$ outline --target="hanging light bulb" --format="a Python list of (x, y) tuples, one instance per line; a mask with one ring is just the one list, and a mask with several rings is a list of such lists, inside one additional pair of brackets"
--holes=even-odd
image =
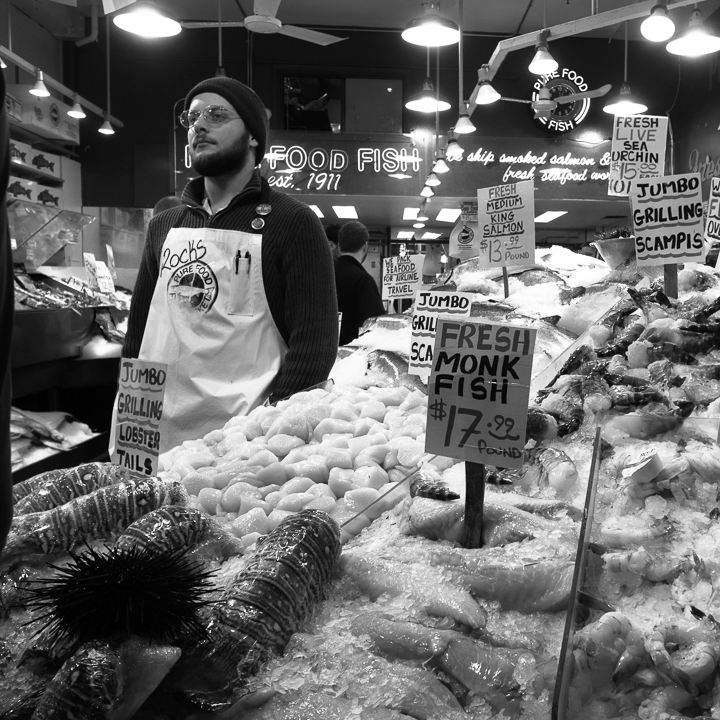
[(454, 128), (454, 132), (458, 134), (468, 134), (473, 132), (477, 129), (470, 119), (467, 113), (461, 113), (458, 118), (455, 124)]
[(647, 106), (634, 96), (631, 91), (629, 84), (623, 81), (618, 95), (613, 98), (603, 107), (603, 111), (609, 114), (620, 116), (634, 115), (643, 113), (647, 111)]
[(652, 42), (662, 42), (671, 38), (675, 31), (675, 25), (673, 21), (669, 16), (667, 10), (667, 0), (659, 0), (657, 5), (653, 6), (648, 17), (641, 23), (640, 30), (643, 37)]
[(86, 117), (86, 113), (85, 113), (76, 96), (74, 98), (74, 102), (71, 108), (67, 111), (67, 115), (74, 118), (78, 119), (82, 119)]
[(420, 192), (420, 196), (427, 198), (431, 197), (435, 194), (431, 187), (426, 184), (426, 186), (425, 184)]
[(122, 30), (147, 38), (157, 38), (174, 36), (180, 33), (182, 28), (179, 22), (163, 12), (151, 2), (139, 2), (134, 4), (127, 10), (115, 15), (112, 22)]
[(481, 105), (486, 105), (491, 104), (500, 99), (501, 95), (494, 88), (488, 80), (484, 80), (479, 85), (475, 100), (475, 103)]
[(639, 114), (648, 110), (647, 106), (638, 99), (632, 95), (630, 86), (627, 80), (628, 56), (628, 37), (627, 20), (625, 26), (624, 53), (624, 67), (623, 82), (620, 88), (618, 95), (612, 98), (604, 105), (603, 110), (606, 113), (618, 116), (623, 116)]
[(44, 82), (44, 76), (42, 70), (36, 69), (36, 80), (34, 85), (29, 91), (29, 93), (37, 97), (49, 97), (50, 93), (47, 88)]
[(720, 38), (711, 34), (705, 29), (701, 13), (696, 7), (691, 14), (687, 31), (681, 36), (669, 42), (666, 46), (666, 50), (673, 54), (688, 57), (697, 57), (720, 51)]
[(462, 160), (464, 150), (453, 136), (448, 141), (446, 149), (446, 156), (448, 160), (453, 161), (457, 161)]
[(426, 113), (432, 113), (438, 111), (444, 111), (450, 109), (450, 104), (446, 101), (436, 99), (434, 88), (430, 78), (426, 78), (423, 84), (421, 92), (417, 96), (406, 102), (405, 107), (410, 110)]
[(434, 164), (432, 168), (432, 172), (438, 174), (443, 174), (449, 172), (450, 169), (445, 159), (443, 151), (439, 152), (435, 160)]
[(460, 33), (456, 24), (439, 13), (439, 3), (432, 1), (423, 4), (426, 8), (422, 15), (410, 21), (406, 29), (401, 33), (401, 37), (409, 43), (428, 47), (436, 47), (450, 45), (458, 42)]
[(0, 57), (0, 69), (5, 69), (8, 67), (6, 63), (2, 57)]
[(105, 120), (102, 125), (98, 128), (98, 132), (105, 135), (111, 135), (115, 133), (115, 132), (106, 114)]
[(528, 68), (531, 73), (542, 76), (550, 74), (554, 72), (558, 69), (558, 63), (550, 53), (547, 40), (549, 33), (547, 30), (541, 32), (539, 41), (537, 45), (535, 54)]
[(435, 173), (431, 172), (427, 177), (425, 184), (432, 187), (440, 186), (441, 181)]

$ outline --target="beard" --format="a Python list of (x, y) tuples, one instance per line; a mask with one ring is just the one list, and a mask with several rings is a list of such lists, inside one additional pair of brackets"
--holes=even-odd
[(248, 159), (252, 155), (254, 160), (255, 148), (250, 145), (250, 135), (246, 129), (239, 138), (231, 145), (224, 149), (214, 149), (204, 148), (201, 154), (197, 155), (191, 150), (191, 164), (193, 169), (203, 177), (214, 177), (233, 173), (244, 167)]

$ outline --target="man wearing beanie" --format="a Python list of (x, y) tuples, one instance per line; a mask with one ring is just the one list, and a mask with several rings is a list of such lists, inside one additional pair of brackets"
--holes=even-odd
[(340, 334), (340, 344), (345, 345), (358, 337), (359, 330), (365, 320), (385, 313), (385, 309), (376, 283), (362, 265), (367, 255), (368, 231), (363, 223), (356, 221), (348, 221), (339, 228), (338, 235), (338, 251), (339, 255), (335, 261), (335, 276), (338, 304), (338, 308), (342, 315)]
[(180, 121), (187, 129), (190, 160), (198, 177), (189, 181), (182, 194), (182, 205), (162, 212), (150, 219), (145, 249), (132, 300), (123, 356), (168, 364), (161, 428), (160, 451), (164, 452), (185, 440), (198, 439), (266, 401), (274, 401), (326, 380), (337, 354), (338, 326), (333, 264), (323, 228), (315, 214), (306, 205), (269, 187), (257, 169), (265, 155), (268, 133), (268, 116), (262, 101), (251, 88), (230, 77), (213, 77), (197, 83), (187, 95)]

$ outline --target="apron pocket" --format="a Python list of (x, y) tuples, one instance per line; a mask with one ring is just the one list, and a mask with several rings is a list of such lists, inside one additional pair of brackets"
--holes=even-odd
[(249, 253), (245, 253), (245, 256), (236, 258), (234, 270), (230, 277), (230, 283), (229, 294), (227, 304), (227, 312), (232, 315), (236, 315), (253, 316), (253, 311), (254, 294), (253, 289), (253, 278), (255, 274), (252, 270), (251, 264), (252, 258)]

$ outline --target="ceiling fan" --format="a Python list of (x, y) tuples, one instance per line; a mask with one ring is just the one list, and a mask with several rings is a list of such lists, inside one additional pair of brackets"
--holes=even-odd
[(609, 83), (598, 88), (581, 92), (570, 92), (565, 85), (556, 85), (552, 87), (546, 85), (540, 88), (533, 99), (523, 99), (501, 96), (499, 100), (521, 103), (530, 104), (535, 114), (535, 118), (548, 117), (560, 105), (573, 103), (606, 95), (612, 87)]
[[(325, 46), (341, 41), (347, 38), (340, 37), (298, 26), (284, 24), (276, 15), (282, 0), (253, 0), (253, 14), (245, 17), (241, 22), (222, 22), (223, 27), (243, 27), (248, 31), (263, 34), (279, 34)], [(181, 21), (182, 27), (190, 29), (207, 28), (214, 28), (218, 27), (218, 22), (199, 22)]]

